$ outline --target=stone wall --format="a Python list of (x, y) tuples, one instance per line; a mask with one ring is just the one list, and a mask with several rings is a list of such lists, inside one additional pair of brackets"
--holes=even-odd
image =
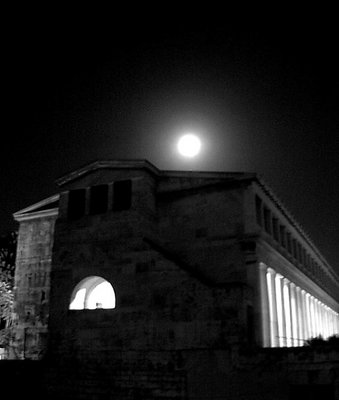
[(15, 296), (14, 307), (14, 315), (13, 338), (9, 351), (10, 358), (29, 358), (33, 359), (40, 358), (46, 349), (48, 329), (50, 287), (51, 260), (54, 232), (55, 216), (38, 218), (29, 219), (20, 223), (18, 238), (16, 263), (15, 282), (14, 292)]
[[(177, 198), (157, 196), (153, 178), (146, 174), (137, 177), (132, 175), (132, 207), (128, 210), (97, 215), (86, 215), (75, 221), (68, 221), (66, 209), (60, 211), (60, 217), (56, 223), (53, 256), (50, 329), (51, 334), (50, 352), (59, 357), (73, 356), (81, 359), (94, 356), (100, 358), (105, 352), (134, 350), (139, 351), (157, 350), (162, 351), (204, 348), (224, 348), (233, 343), (247, 342), (248, 337), (246, 311), (251, 292), (246, 285), (246, 272), (242, 247), (243, 221), (243, 191), (237, 187), (229, 191), (211, 189), (201, 194), (189, 193)], [(112, 284), (116, 295), (116, 308), (112, 310), (68, 310), (72, 291), (81, 280), (93, 275), (102, 277)], [(93, 177), (86, 177), (86, 185), (97, 181)], [(83, 182), (76, 185), (80, 188)], [(181, 251), (184, 246), (186, 253)]]
[(335, 400), (339, 399), (339, 357), (338, 350), (316, 350), (309, 347), (296, 349), (273, 349), (261, 350), (246, 354), (232, 351), (218, 350), (179, 350), (160, 353), (156, 351), (142, 352), (131, 351), (124, 353), (115, 352), (108, 354), (100, 360), (91, 359), (86, 362), (71, 360), (66, 363), (58, 360), (23, 361), (0, 361), (0, 373), (2, 380), (0, 395), (9, 398), (18, 398), (25, 397), (41, 400), (45, 399), (54, 400), (62, 398), (66, 400), (148, 400), (152, 399), (183, 400), (218, 400), (222, 399), (235, 400), (278, 400), (317, 399)]
[[(239, 307), (242, 303), (245, 295), (243, 287), (235, 285), (213, 286), (200, 280), (144, 243), (140, 243), (140, 249), (119, 251), (113, 245), (110, 253), (102, 254), (95, 260), (91, 258), (86, 259), (80, 248), (73, 244), (74, 253), (68, 255), (67, 264), (72, 265), (74, 269), (53, 271), (53, 290), (51, 308), (50, 328), (53, 341), (52, 352), (64, 357), (101, 357), (105, 352), (136, 350), (155, 350), (190, 349), (226, 346), (233, 342), (243, 340), (245, 328), (241, 323)], [(112, 284), (116, 294), (116, 309), (69, 310), (69, 300), (73, 288), (81, 278), (91, 275), (95, 272), (98, 275), (102, 276)], [(82, 262), (71, 261), (80, 255)], [(116, 261), (113, 256), (116, 251), (120, 254)]]
[(215, 282), (221, 283), (239, 281), (246, 282), (245, 259), (241, 244), (244, 237), (244, 190), (241, 186), (228, 188), (216, 186), (198, 190), (189, 190), (160, 196), (158, 200), (159, 228), (159, 235), (166, 248), (170, 249), (188, 263)]

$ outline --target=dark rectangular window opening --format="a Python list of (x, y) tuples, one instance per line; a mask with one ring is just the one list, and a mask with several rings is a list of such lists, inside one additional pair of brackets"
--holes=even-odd
[(75, 220), (85, 215), (86, 192), (86, 189), (74, 189), (76, 190), (72, 190), (69, 192), (68, 201), (68, 219), (73, 220)]
[(255, 197), (256, 213), (256, 220), (258, 224), (258, 225), (262, 226), (262, 203), (261, 199), (257, 196)]
[(297, 255), (297, 259), (301, 264), (302, 262), (302, 248), (300, 243), (298, 241), (297, 243), (297, 248), (298, 250)]
[(272, 220), (273, 236), (276, 241), (279, 241), (279, 237), (278, 224), (278, 219), (274, 217), (273, 216)]
[(107, 212), (108, 206), (108, 185), (97, 185), (90, 188), (90, 202), (89, 213), (92, 214), (99, 214)]
[(306, 252), (304, 248), (302, 248), (302, 262), (305, 267), (306, 265)]
[(311, 258), (310, 263), (310, 269), (312, 274), (314, 274), (315, 268), (315, 260), (314, 262), (313, 258)]
[(281, 224), (279, 228), (280, 232), (280, 242), (283, 247), (286, 247), (286, 242), (285, 231), (285, 227), (282, 225)]
[(270, 210), (265, 207), (264, 208), (264, 227), (267, 233), (271, 234), (271, 214)]
[(286, 239), (287, 249), (290, 255), (291, 254), (292, 256), (292, 244), (291, 235), (288, 231), (286, 234)]
[(298, 258), (297, 244), (296, 239), (293, 238), (292, 241), (292, 249), (294, 258), (297, 260)]
[(113, 187), (113, 211), (120, 211), (129, 209), (131, 206), (132, 188), (132, 184), (131, 180), (123, 180), (125, 181), (120, 181), (114, 182)]

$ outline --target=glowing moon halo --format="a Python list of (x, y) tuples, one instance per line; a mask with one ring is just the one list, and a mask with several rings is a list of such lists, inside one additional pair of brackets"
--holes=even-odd
[(199, 138), (195, 135), (191, 134), (186, 134), (181, 137), (178, 142), (177, 147), (180, 154), (186, 157), (192, 158), (199, 154), (201, 147), (201, 142)]

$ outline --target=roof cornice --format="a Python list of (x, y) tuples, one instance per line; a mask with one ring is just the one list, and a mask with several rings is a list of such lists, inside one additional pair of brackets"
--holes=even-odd
[(54, 203), (59, 200), (60, 194), (56, 194), (54, 195), (42, 200), (41, 201), (23, 209), (18, 211), (13, 214), (14, 219), (19, 222), (30, 219), (58, 215), (58, 207), (53, 207), (49, 209), (39, 210), (40, 209)]
[(267, 196), (272, 200), (275, 205), (282, 213), (285, 217), (291, 224), (305, 241), (312, 249), (314, 252), (331, 273), (335, 276), (335, 278), (339, 283), (339, 275), (333, 267), (328, 263), (326, 259), (321, 253), (310, 237), (310, 236), (298, 222), (294, 216), (287, 208), (277, 196), (270, 187), (263, 179), (262, 177), (257, 175), (255, 180)]
[(151, 163), (145, 159), (139, 160), (101, 160), (95, 161), (80, 168), (59, 178), (55, 181), (58, 186), (62, 186), (91, 172), (96, 170), (103, 169), (145, 169), (154, 175), (158, 176), (161, 174), (160, 170)]
[(43, 218), (55, 216), (55, 217), (59, 215), (58, 214), (59, 209), (58, 208), (54, 208), (52, 209), (35, 212), (28, 214), (20, 214), (16, 213), (14, 216), (14, 219), (19, 222), (35, 219), (39, 218)]

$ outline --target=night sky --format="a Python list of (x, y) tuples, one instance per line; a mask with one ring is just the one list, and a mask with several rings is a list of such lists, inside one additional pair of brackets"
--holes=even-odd
[[(11, 217), (13, 213), (57, 192), (55, 181), (58, 177), (97, 159), (147, 159), (161, 169), (179, 169), (256, 172), (261, 175), (308, 234), (331, 265), (339, 271), (339, 165), (338, 60), (337, 30), (331, 20), (320, 23), (295, 21), (271, 22), (265, 26), (196, 20), (189, 25), (185, 20), (133, 19), (115, 14), (107, 18), (70, 18), (17, 16), (6, 33), (7, 39), (2, 50), (4, 115), (1, 154), (0, 233), (16, 228)], [(194, 161), (183, 160), (173, 151), (177, 136), (186, 131), (195, 131), (203, 140), (203, 152)]]

